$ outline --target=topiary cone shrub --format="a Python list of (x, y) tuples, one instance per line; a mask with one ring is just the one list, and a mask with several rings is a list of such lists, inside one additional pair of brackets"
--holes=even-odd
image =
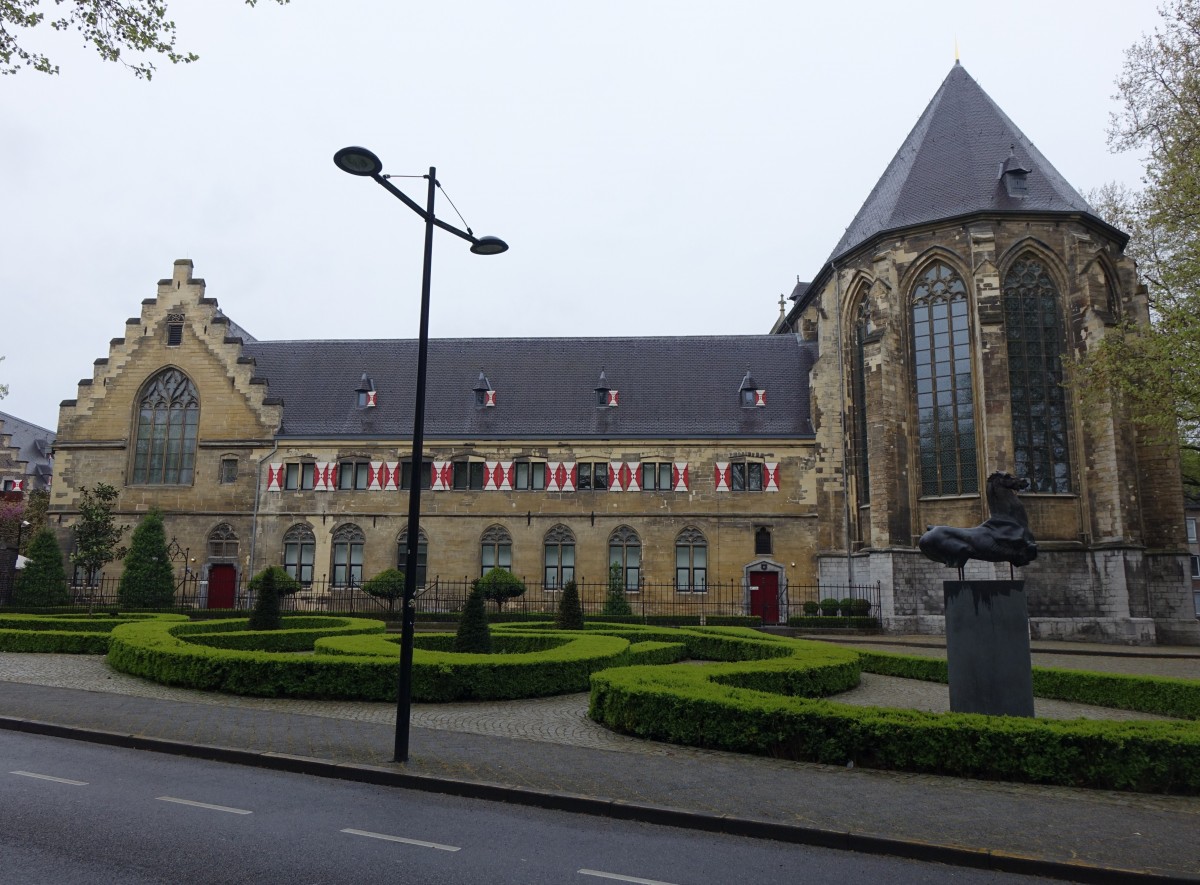
[(124, 558), (124, 570), (119, 582), (118, 597), (120, 605), (125, 608), (167, 608), (174, 604), (174, 577), (170, 560), (161, 513), (152, 509), (141, 521), (132, 534), (129, 548)]
[(584, 625), (583, 612), (576, 582), (572, 579), (564, 585), (559, 603), (555, 624), (557, 628), (565, 630), (582, 630)]
[(632, 615), (633, 612), (625, 596), (625, 591), (621, 563), (615, 562), (610, 564), (608, 583), (608, 589), (605, 604), (602, 611), (603, 616), (610, 617), (615, 616), (619, 617)]
[(279, 592), (274, 567), (270, 567), (257, 574), (250, 584), (258, 586), (254, 609), (249, 620), (248, 630), (277, 630), (281, 628), (281, 618)]
[(27, 547), (29, 561), (24, 568), (18, 571), (12, 602), (14, 606), (31, 607), (46, 607), (70, 604), (71, 596), (67, 581), (61, 552), (54, 534), (49, 528), (43, 528), (33, 538)]
[(469, 595), (457, 629), (454, 646), (455, 652), (487, 654), (491, 654), (491, 640), (483, 591), (477, 587)]

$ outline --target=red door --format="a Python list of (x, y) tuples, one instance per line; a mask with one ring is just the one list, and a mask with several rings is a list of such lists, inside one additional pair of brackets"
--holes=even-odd
[(210, 568), (208, 584), (207, 607), (211, 609), (234, 609), (236, 584), (236, 568), (231, 565), (215, 565)]
[(761, 571), (750, 573), (750, 614), (760, 616), (764, 624), (777, 624), (779, 620), (779, 590), (778, 573), (774, 572)]

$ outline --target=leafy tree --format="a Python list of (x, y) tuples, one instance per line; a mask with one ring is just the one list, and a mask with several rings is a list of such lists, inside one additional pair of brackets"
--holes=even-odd
[(491, 650), (491, 642), (483, 592), (477, 587), (469, 595), (457, 630), (454, 648), (456, 652), (489, 654)]
[(504, 603), (510, 599), (519, 597), (526, 592), (526, 586), (522, 581), (510, 572), (498, 567), (494, 567), (483, 576), (475, 581), (473, 586), (481, 590), (484, 598), (495, 603), (498, 611), (502, 610)]
[(84, 569), (88, 585), (94, 584), (97, 573), (108, 563), (125, 556), (126, 548), (118, 543), (128, 527), (116, 525), (113, 509), (118, 497), (118, 491), (111, 485), (100, 483), (90, 490), (85, 486), (80, 488), (79, 517), (74, 526), (75, 550), (70, 557), (73, 564)]
[(556, 628), (566, 630), (582, 630), (584, 625), (582, 606), (576, 583), (573, 579), (566, 582), (563, 588), (555, 621)]
[(142, 520), (133, 532), (129, 549), (124, 558), (124, 570), (119, 583), (118, 598), (122, 606), (132, 608), (165, 608), (174, 604), (175, 582), (161, 514), (156, 510), (151, 510)]
[(625, 596), (625, 592), (622, 566), (618, 561), (610, 564), (608, 580), (608, 591), (602, 612), (603, 616), (629, 616), (633, 614), (632, 610)]
[(70, 602), (71, 598), (60, 549), (54, 533), (47, 528), (42, 528), (34, 537), (28, 547), (29, 562), (18, 574), (13, 597), (13, 605), (35, 607), (64, 605)]
[(406, 580), (404, 572), (396, 568), (389, 568), (378, 574), (364, 583), (361, 588), (372, 597), (387, 601), (389, 614), (394, 613), (394, 606), (397, 599), (403, 598)]
[[(17, 31), (47, 24), (55, 31), (76, 31), (83, 36), (85, 44), (92, 45), (104, 61), (123, 63), (138, 78), (151, 79), (156, 69), (151, 61), (130, 63), (121, 56), (123, 52), (165, 56), (172, 64), (189, 63), (198, 60), (197, 54), (176, 50), (176, 24), (167, 17), (167, 3), (162, 0), (55, 0), (55, 12), (50, 19), (42, 9), (49, 6), (49, 0), (0, 0), (0, 74), (16, 74), (24, 65), (44, 73), (57, 74), (60, 70), (47, 56), (27, 49), (18, 42)], [(258, 0), (245, 0), (246, 5), (255, 6)], [(275, 0), (283, 6), (290, 0)]]
[(247, 586), (249, 590), (256, 592), (261, 588), (263, 580), (268, 572), (272, 574), (277, 592), (281, 597), (294, 594), (302, 589), (302, 585), (283, 568), (277, 565), (273, 565), (264, 569), (252, 577)]
[(1182, 438), (1185, 471), (1195, 488), (1200, 489), (1200, 226), (1196, 222), (1196, 208), (1200, 203), (1200, 0), (1174, 0), (1160, 9), (1161, 26), (1128, 49), (1117, 87), (1121, 110), (1112, 117), (1108, 139), (1115, 151), (1143, 150), (1147, 158), (1140, 192), (1109, 185), (1089, 196), (1100, 215), (1132, 236), (1126, 252), (1136, 260), (1149, 297), (1152, 327), (1148, 332), (1132, 317), (1126, 317), (1081, 361), (1077, 381), (1086, 408), (1112, 397), (1126, 410), (1148, 442), (1171, 443)]
[(277, 582), (277, 572), (283, 571), (276, 566), (272, 566), (255, 575), (250, 584), (256, 589), (255, 605), (248, 624), (249, 630), (279, 630), (282, 624), (279, 589)]

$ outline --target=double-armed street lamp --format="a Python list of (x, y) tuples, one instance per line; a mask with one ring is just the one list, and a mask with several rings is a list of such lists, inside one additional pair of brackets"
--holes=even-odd
[(476, 237), (470, 229), (462, 230), (436, 217), (434, 211), (437, 184), (435, 167), (429, 168), (427, 201), (425, 209), (397, 188), (382, 173), (382, 163), (374, 153), (362, 147), (350, 146), (335, 152), (334, 161), (338, 168), (350, 174), (371, 178), (425, 220), (425, 233), (412, 448), (412, 480), (409, 491), (409, 508), (406, 545), (406, 557), (394, 761), (408, 761), (412, 681), (412, 669), (419, 534), (421, 479), (423, 475), (423, 440), (433, 228), (440, 228), (470, 242), (470, 252), (483, 255), (500, 254), (508, 249), (508, 244), (496, 237), (488, 236)]

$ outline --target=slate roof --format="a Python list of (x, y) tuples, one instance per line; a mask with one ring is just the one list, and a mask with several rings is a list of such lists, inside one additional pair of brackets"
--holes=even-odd
[[(602, 438), (769, 437), (808, 438), (814, 434), (809, 412), (808, 376), (816, 355), (814, 346), (789, 335), (683, 337), (440, 339), (429, 341), (425, 434), (427, 439)], [(268, 396), (283, 399), (284, 417), (280, 438), (412, 438), (417, 348), (416, 340), (335, 341), (257, 341), (244, 343), (243, 354), (255, 359), (255, 375), (268, 381)], [(748, 369), (767, 394), (766, 407), (741, 408), (738, 389)], [(358, 409), (355, 391), (364, 372), (372, 379), (378, 395), (376, 408)], [(495, 408), (476, 408), (474, 392), (481, 370), (498, 394)], [(619, 406), (599, 409), (595, 399), (602, 370), (608, 387), (619, 392)]]
[(52, 448), (55, 438), (55, 432), (23, 420), (8, 413), (0, 412), (0, 435), (11, 435), (10, 446), (18, 450), (20, 459), (27, 462), (26, 475), (36, 475), (48, 481), (52, 473)]
[[(1067, 213), (1087, 215), (1123, 243), (1128, 238), (1095, 216), (1089, 204), (1062, 176), (957, 61), (952, 68), (825, 263), (819, 278), (824, 276), (835, 261), (882, 233), (977, 213)], [(1010, 157), (1013, 164), (1027, 170), (1028, 193), (1022, 197), (1010, 196), (999, 173)]]

